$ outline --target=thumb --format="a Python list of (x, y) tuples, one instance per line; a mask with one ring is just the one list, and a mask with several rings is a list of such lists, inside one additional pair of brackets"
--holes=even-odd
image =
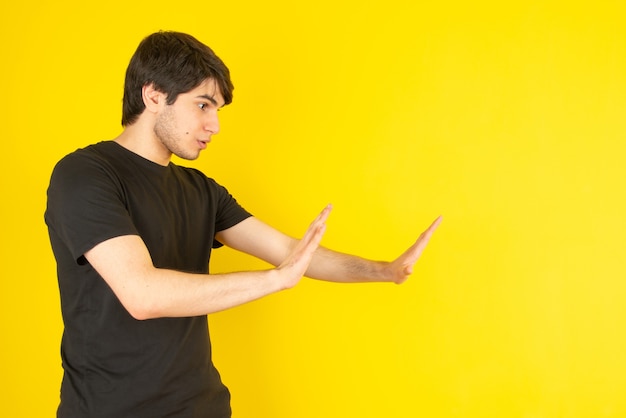
[(411, 264), (406, 266), (405, 266), (403, 270), (405, 275), (411, 275), (413, 272), (413, 265)]

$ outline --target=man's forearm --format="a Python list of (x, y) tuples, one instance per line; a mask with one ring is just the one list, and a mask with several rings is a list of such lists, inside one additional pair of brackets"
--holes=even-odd
[(388, 282), (392, 280), (389, 276), (389, 263), (384, 261), (378, 261), (370, 260), (357, 256), (343, 253), (327, 249), (319, 246), (315, 253), (312, 261), (306, 273), (306, 276), (315, 279), (343, 283), (376, 282)]
[(132, 316), (139, 320), (164, 317), (176, 317), (197, 316), (216, 312), (241, 305), (260, 298), (288, 287), (284, 282), (276, 270), (237, 272), (213, 275), (193, 274), (156, 268), (150, 272), (149, 276), (136, 281), (137, 288), (126, 293), (128, 299), (121, 301)]
[(162, 317), (178, 317), (204, 315), (240, 305), (286, 288), (293, 287), (305, 273), (318, 246), (325, 229), (325, 223), (329, 210), (324, 210), (312, 223), (302, 239), (293, 246), (277, 268), (269, 270), (230, 273), (218, 275), (207, 275), (186, 273), (154, 267), (148, 250), (140, 237), (136, 235), (119, 236), (100, 243), (85, 253), (86, 259), (107, 283), (130, 314), (137, 319), (146, 319)]

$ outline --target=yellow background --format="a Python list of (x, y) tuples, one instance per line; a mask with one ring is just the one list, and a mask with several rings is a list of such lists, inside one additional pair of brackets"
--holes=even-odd
[[(216, 364), (233, 393), (234, 418), (430, 417), (567, 418), (626, 417), (626, 201), (624, 196), (626, 120), (626, 7), (622, 1), (437, 1), (363, 0), (299, 2), (274, 0), (184, 1), (38, 1), (2, 3), (0, 16), (2, 50), (0, 112), (4, 157), (1, 165), (0, 400), (3, 417), (54, 417), (61, 375), (59, 344), (62, 329), (54, 264), (43, 219), (47, 181), (57, 159), (79, 147), (118, 135), (124, 68), (142, 37), (162, 28), (189, 32), (213, 47), (231, 69), (236, 88), (234, 103), (222, 111), (222, 131), (195, 165), (228, 187), (243, 205), (262, 219), (292, 234), (299, 235), (327, 201), (335, 204), (324, 245), (374, 258), (389, 259), (402, 252), (439, 213), (445, 219), (406, 285), (340, 285), (304, 280), (298, 288), (210, 317)], [(261, 262), (221, 249), (212, 260), (213, 272), (265, 267)]]

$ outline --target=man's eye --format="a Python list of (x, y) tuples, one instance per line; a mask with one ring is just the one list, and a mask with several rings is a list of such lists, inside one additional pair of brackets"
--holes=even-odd
[(207, 104), (205, 103), (202, 103), (198, 104), (198, 105), (201, 110), (203, 110), (207, 108)]

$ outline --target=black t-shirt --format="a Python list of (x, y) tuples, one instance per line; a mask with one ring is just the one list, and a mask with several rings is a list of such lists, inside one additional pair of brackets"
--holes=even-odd
[(220, 245), (215, 239), (215, 233), (235, 225), (250, 216), (223, 187), (197, 170), (178, 166), (172, 163), (165, 167), (149, 161), (110, 140), (78, 150), (62, 159), (54, 169), (48, 191), (48, 204), (45, 217), (57, 266), (63, 319), (65, 328), (61, 347), (64, 372), (58, 416), (63, 418), (86, 417), (134, 418), (177, 417), (230, 418), (230, 396), (212, 362), (207, 317), (167, 318), (139, 321), (131, 317), (105, 282), (83, 257), (84, 253), (105, 240), (122, 235), (139, 235), (145, 243), (156, 267), (196, 273), (207, 273), (211, 249)]

